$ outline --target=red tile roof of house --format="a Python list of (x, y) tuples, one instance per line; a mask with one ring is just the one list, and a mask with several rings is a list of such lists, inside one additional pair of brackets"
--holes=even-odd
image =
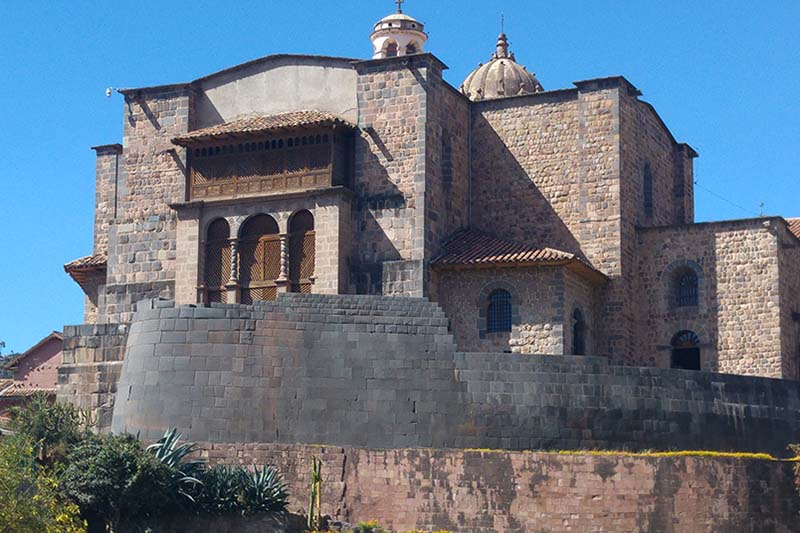
[(286, 130), (314, 126), (329, 126), (338, 125), (354, 129), (354, 126), (341, 118), (329, 113), (312, 110), (305, 110), (271, 115), (253, 115), (217, 125), (193, 131), (172, 139), (172, 143), (183, 146), (206, 141), (248, 136), (279, 130)]
[(90, 256), (86, 256), (72, 261), (64, 265), (64, 270), (72, 277), (74, 281), (81, 285), (86, 281), (87, 275), (91, 273), (105, 270), (107, 266), (107, 258), (105, 254), (95, 254)]
[(435, 268), (459, 268), (493, 266), (571, 266), (576, 270), (596, 280), (606, 280), (605, 276), (587, 263), (576, 254), (546, 247), (540, 248), (517, 242), (499, 239), (475, 230), (466, 230), (456, 234), (446, 241), (443, 252), (431, 262)]
[(800, 218), (792, 218), (787, 220), (789, 226), (789, 230), (796, 236), (800, 239)]

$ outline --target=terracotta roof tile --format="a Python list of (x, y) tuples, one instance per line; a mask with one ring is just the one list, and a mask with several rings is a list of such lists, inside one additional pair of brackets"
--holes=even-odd
[(474, 230), (465, 230), (454, 235), (445, 243), (443, 252), (432, 261), (433, 266), (438, 268), (480, 266), (528, 266), (567, 265), (596, 281), (603, 281), (607, 279), (603, 274), (596, 270), (575, 254), (551, 248), (539, 248), (516, 242), (496, 238)]
[(172, 139), (173, 144), (183, 145), (236, 136), (249, 136), (272, 131), (290, 129), (306, 126), (324, 126), (341, 125), (353, 129), (353, 125), (333, 114), (312, 110), (305, 110), (272, 115), (254, 115), (206, 128), (196, 130)]
[(96, 254), (94, 255), (86, 256), (67, 263), (64, 266), (65, 271), (69, 272), (77, 270), (96, 269), (107, 267), (107, 258), (105, 254)]
[(800, 218), (793, 218), (791, 219), (787, 219), (789, 226), (789, 230), (796, 236), (800, 239)]
[(56, 395), (56, 388), (46, 388), (35, 386), (27, 386), (20, 382), (15, 382), (10, 386), (6, 387), (0, 391), (0, 397), (27, 397), (32, 396), (37, 393), (45, 393), (49, 395)]

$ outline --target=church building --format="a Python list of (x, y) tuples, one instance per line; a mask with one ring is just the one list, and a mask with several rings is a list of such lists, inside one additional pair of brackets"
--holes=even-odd
[(506, 34), (471, 52), (478, 67), (456, 88), (442, 78), (447, 64), (431, 52), (424, 24), (399, 10), (375, 23), (364, 58), (279, 54), (261, 58), (185, 83), (123, 90), (123, 143), (97, 146), (94, 248), (89, 255), (66, 264), (64, 269), (85, 291), (85, 321), (89, 324), (128, 324), (139, 301), (159, 297), (199, 306), (215, 303), (253, 305), (287, 292), (425, 297), (442, 308), (459, 351), (548, 355), (600, 355), (620, 364), (798, 379), (800, 352), (800, 219), (771, 217), (699, 223), (694, 222), (693, 161), (698, 153), (672, 136), (664, 121), (631, 82), (620, 76), (576, 81), (571, 88), (546, 88), (525, 65), (526, 50), (512, 51)]

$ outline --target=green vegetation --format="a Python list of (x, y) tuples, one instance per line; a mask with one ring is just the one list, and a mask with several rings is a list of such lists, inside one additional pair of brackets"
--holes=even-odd
[(316, 456), (312, 456), (312, 471), (309, 504), (307, 519), (307, 527), (310, 529), (321, 527), (322, 516), (321, 515), (321, 500), (322, 478), (321, 473), (322, 461), (317, 459)]
[(180, 444), (181, 434), (171, 428), (158, 442), (146, 447), (132, 435), (98, 435), (90, 431), (92, 420), (71, 406), (52, 403), (43, 395), (12, 412), (15, 436), (0, 439), (0, 531), (64, 533), (94, 532), (157, 531), (160, 523), (189, 515), (280, 515), (286, 511), (288, 493), (279, 473), (272, 467), (207, 467), (205, 461), (196, 458), (199, 448), (193, 443)]

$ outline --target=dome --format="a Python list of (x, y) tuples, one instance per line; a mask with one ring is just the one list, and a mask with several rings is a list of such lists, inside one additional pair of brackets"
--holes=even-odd
[(506, 35), (502, 32), (498, 39), (496, 52), (492, 56), (488, 63), (479, 65), (465, 80), (461, 87), (461, 92), (473, 101), (536, 93), (545, 91), (533, 73), (529, 72), (525, 67), (517, 63), (513, 53), (509, 54), (508, 50), (509, 46)]
[(428, 37), (424, 30), (424, 24), (410, 16), (403, 13), (398, 2), (398, 11), (383, 18), (375, 24), (370, 38), (373, 44), (373, 58), (377, 59), (422, 53)]

